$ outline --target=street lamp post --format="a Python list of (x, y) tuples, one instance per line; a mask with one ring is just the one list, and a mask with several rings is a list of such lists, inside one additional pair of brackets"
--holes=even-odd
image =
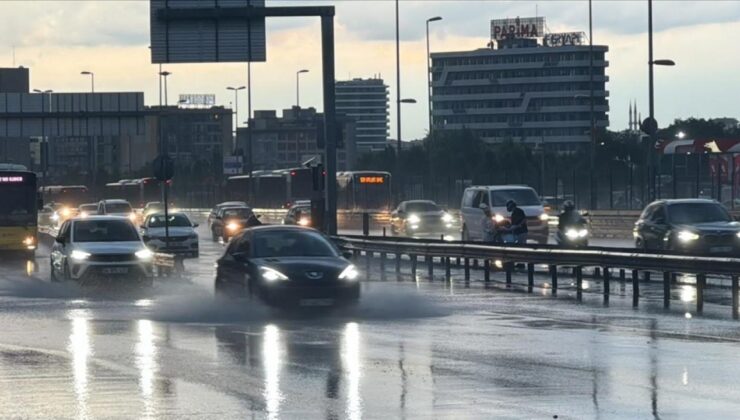
[(90, 76), (91, 80), (91, 93), (95, 93), (95, 92), (94, 73), (89, 71), (83, 71), (79, 74), (83, 75), (87, 75)]
[(591, 210), (596, 210), (598, 204), (596, 187), (595, 182), (595, 132), (594, 109), (594, 80), (593, 57), (594, 52), (593, 47), (593, 19), (592, 0), (589, 0), (589, 86), (589, 102), (590, 106), (589, 110), (590, 120), (590, 190), (590, 206)]
[(433, 126), (432, 101), (431, 103), (432, 91), (432, 85), (431, 64), (430, 49), (429, 24), (432, 22), (440, 21), (444, 18), (438, 16), (437, 17), (433, 17), (426, 20), (426, 41), (427, 53), (426, 58), (427, 62), (428, 100), (428, 109), (429, 119), (428, 136), (431, 137)]
[(245, 85), (238, 87), (227, 87), (226, 89), (234, 92), (234, 107), (235, 105), (234, 113), (235, 117), (234, 118), (234, 144), (232, 148), (232, 153), (236, 148), (236, 142), (238, 126), (238, 98), (238, 91), (246, 89)]
[[(658, 60), (654, 60), (653, 35), (653, 4), (652, 0), (648, 0), (648, 37), (649, 45), (648, 49), (649, 57), (649, 113), (650, 126), (649, 129), (650, 143), (648, 147), (648, 168), (653, 167), (652, 148), (657, 142), (657, 123), (655, 122), (654, 101), (654, 65), (667, 66), (675, 66), (675, 61), (664, 59)], [(650, 180), (649, 189), (651, 192), (651, 199), (654, 200), (656, 195), (655, 180), (655, 172), (653, 169), (653, 179)]]
[[(160, 71), (160, 75), (163, 79), (164, 91), (164, 106), (168, 106), (168, 99), (167, 80), (168, 76), (172, 75), (172, 73), (168, 71), (162, 71), (161, 73)], [(160, 106), (162, 105), (160, 101)]]
[(296, 105), (299, 109), (300, 107), (300, 75), (309, 72), (309, 70), (305, 69), (303, 69), (296, 72)]

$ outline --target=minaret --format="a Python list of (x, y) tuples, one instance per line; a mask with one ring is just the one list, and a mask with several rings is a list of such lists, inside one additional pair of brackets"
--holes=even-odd
[(629, 106), (629, 116), (628, 131), (633, 131), (633, 114), (632, 101), (630, 101)]

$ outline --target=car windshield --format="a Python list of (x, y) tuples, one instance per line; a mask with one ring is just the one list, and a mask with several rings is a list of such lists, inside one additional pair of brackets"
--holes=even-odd
[(106, 203), (105, 207), (106, 213), (132, 213), (132, 208), (129, 203)]
[(149, 211), (157, 210), (161, 210), (164, 208), (163, 204), (159, 203), (150, 203), (146, 205), (146, 210)]
[(679, 224), (693, 224), (717, 222), (730, 222), (732, 219), (728, 212), (721, 205), (714, 203), (682, 203), (680, 204), (672, 204), (668, 206), (669, 219), (672, 223)]
[(295, 257), (299, 256), (314, 257), (334, 257), (338, 255), (336, 249), (330, 242), (317, 232), (296, 230), (279, 230), (275, 231), (263, 231), (255, 232), (253, 239), (255, 257), (259, 258), (278, 257)]
[(509, 200), (512, 200), (516, 202), (518, 206), (538, 206), (542, 204), (534, 191), (530, 189), (512, 189), (508, 190), (498, 190), (492, 191), (493, 207), (504, 207)]
[(435, 212), (441, 210), (435, 203), (431, 202), (408, 202), (406, 205), (406, 212)]
[(249, 217), (251, 213), (250, 209), (244, 208), (239, 208), (237, 209), (227, 209), (223, 211), (223, 217), (226, 218), (234, 218), (245, 219)]
[[(192, 225), (189, 219), (185, 215), (179, 214), (175, 214), (173, 215), (169, 215), (168, 219), (168, 223), (169, 227), (191, 227)], [(151, 216), (149, 220), (148, 227), (153, 228), (158, 228), (165, 227), (165, 219), (164, 215), (158, 215), (160, 214)]]
[(93, 212), (97, 211), (97, 205), (81, 205), (79, 208), (80, 211), (89, 212)]
[(138, 241), (139, 237), (134, 226), (129, 222), (125, 220), (90, 220), (88, 221), (77, 221), (74, 223), (73, 236), (72, 240), (77, 243), (86, 242), (129, 242)]

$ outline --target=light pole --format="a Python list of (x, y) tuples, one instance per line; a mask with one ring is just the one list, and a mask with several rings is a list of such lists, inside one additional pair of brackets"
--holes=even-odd
[[(658, 126), (655, 119), (654, 106), (654, 65), (669, 66), (675, 66), (675, 61), (664, 59), (658, 60), (654, 60), (653, 35), (653, 17), (652, 0), (648, 0), (648, 14), (649, 60), (649, 125), (647, 128), (649, 129), (650, 143), (648, 147), (649, 158), (648, 167), (652, 166), (653, 160), (651, 151), (657, 140), (657, 130)], [(655, 175), (653, 170), (653, 178), (650, 182), (651, 198), (654, 201), (656, 192), (654, 177)]]
[(401, 148), (402, 135), (401, 120), (401, 87), (400, 64), (400, 34), (399, 11), (399, 0), (395, 0), (395, 17), (396, 51), (396, 65), (397, 99), (397, 157), (400, 152)]
[(232, 152), (236, 149), (236, 140), (238, 125), (238, 91), (246, 89), (245, 85), (238, 87), (227, 87), (226, 89), (234, 92), (235, 105), (234, 130), (234, 146)]
[(95, 93), (95, 92), (94, 73), (89, 71), (83, 71), (79, 74), (90, 76), (91, 80), (91, 93)]
[(593, 47), (593, 23), (592, 0), (589, 0), (589, 86), (590, 93), (589, 96), (590, 109), (589, 107), (590, 125), (590, 197), (590, 210), (596, 210), (598, 204), (594, 173), (595, 167), (595, 132), (594, 109), (594, 87), (593, 56), (594, 52)]
[(432, 104), (431, 100), (432, 94), (432, 85), (431, 64), (430, 49), (429, 28), (429, 24), (432, 22), (440, 21), (444, 18), (438, 16), (437, 17), (433, 17), (426, 20), (426, 41), (427, 53), (426, 58), (427, 62), (428, 100), (428, 110), (429, 118), (428, 137), (431, 137), (433, 126)]
[(159, 75), (163, 77), (164, 93), (164, 107), (168, 106), (168, 99), (167, 80), (168, 76), (172, 75), (172, 73), (168, 71), (163, 71), (159, 73), (161, 74)]
[[(40, 154), (40, 164), (42, 168), (42, 174), (44, 185), (48, 185), (47, 173), (48, 165), (48, 157), (47, 159), (48, 151), (48, 143), (46, 139), (45, 132), (45, 124), (43, 116), (42, 118), (42, 133), (40, 146), (39, 150)], [(34, 89), (33, 91), (40, 94), (44, 95), (48, 95), (49, 99), (49, 112), (51, 112), (52, 107), (51, 94), (54, 92), (51, 90), (44, 90)], [(44, 114), (44, 102), (42, 97), (42, 114)]]
[(306, 73), (310, 72), (309, 71), (308, 69), (303, 69), (296, 72), (296, 105), (299, 109), (300, 107), (300, 75)]

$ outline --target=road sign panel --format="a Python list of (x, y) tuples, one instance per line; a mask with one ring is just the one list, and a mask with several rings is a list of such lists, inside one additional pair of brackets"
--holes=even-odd
[(150, 28), (151, 56), (154, 63), (244, 62), (266, 62), (265, 17), (246, 19), (233, 11), (247, 7), (264, 8), (265, 0), (150, 0)]

